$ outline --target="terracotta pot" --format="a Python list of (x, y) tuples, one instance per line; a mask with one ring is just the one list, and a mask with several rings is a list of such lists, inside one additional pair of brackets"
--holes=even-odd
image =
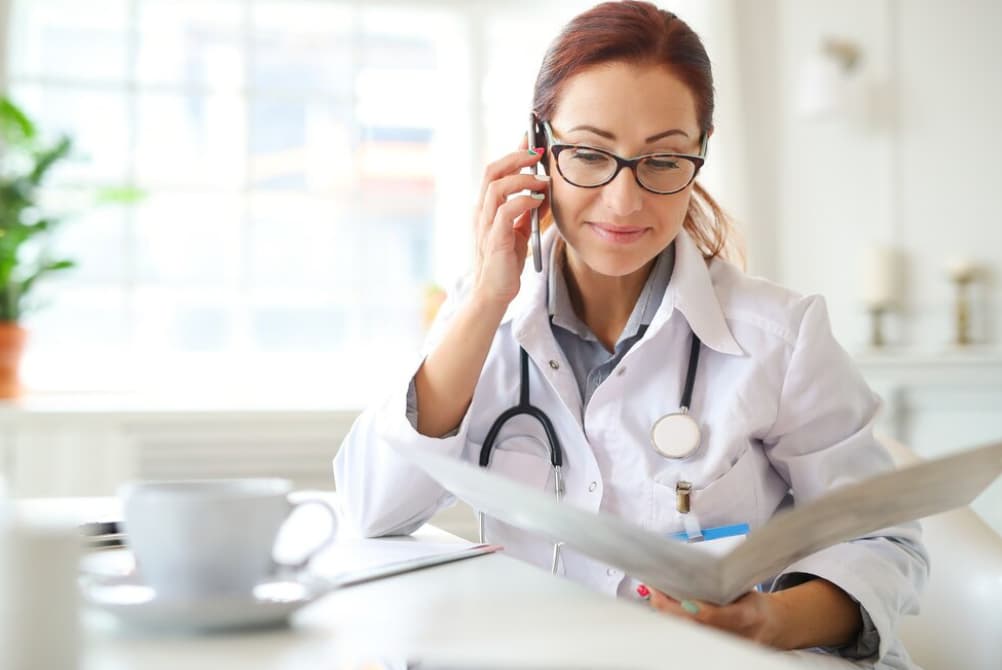
[(19, 379), (19, 367), (27, 336), (27, 331), (15, 323), (9, 322), (0, 322), (0, 398), (8, 399), (19, 397), (22, 391)]

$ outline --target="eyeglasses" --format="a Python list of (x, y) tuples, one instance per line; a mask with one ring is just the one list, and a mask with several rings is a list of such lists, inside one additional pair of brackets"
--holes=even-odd
[(543, 126), (546, 133), (550, 151), (555, 160), (559, 174), (569, 183), (580, 188), (597, 188), (610, 183), (624, 167), (631, 168), (638, 184), (644, 189), (657, 194), (669, 195), (682, 191), (693, 181), (705, 161), (706, 145), (706, 135), (701, 138), (700, 155), (669, 153), (647, 154), (628, 159), (599, 148), (578, 144), (563, 144), (556, 140), (549, 122), (544, 122)]

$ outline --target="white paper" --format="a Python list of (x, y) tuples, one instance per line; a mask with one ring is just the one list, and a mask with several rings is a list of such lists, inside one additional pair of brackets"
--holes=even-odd
[(678, 599), (697, 599), (719, 604), (731, 602), (797, 560), (826, 547), (884, 528), (967, 504), (1002, 473), (1002, 442), (894, 471), (840, 489), (808, 503), (779, 513), (765, 525), (752, 531), (743, 543), (721, 556), (711, 556), (687, 544), (665, 538), (613, 516), (591, 512), (554, 500), (551, 496), (471, 464), (418, 449), (398, 450), (402, 456), (412, 461), (459, 498), (505, 522), (568, 545)]
[(390, 576), (497, 551), (500, 546), (462, 542), (441, 543), (420, 541), (409, 537), (400, 538), (354, 539), (340, 540), (312, 560), (310, 564), (311, 572), (330, 581), (334, 586), (341, 587)]

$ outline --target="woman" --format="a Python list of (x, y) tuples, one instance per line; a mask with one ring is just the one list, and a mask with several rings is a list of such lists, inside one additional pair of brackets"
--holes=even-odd
[[(732, 241), (728, 222), (709, 195), (694, 182), (712, 132), (713, 92), (709, 60), (698, 37), (680, 19), (645, 2), (604, 3), (575, 18), (549, 48), (536, 83), (533, 106), (546, 131), (546, 146), (515, 151), (488, 166), (475, 219), (479, 253), (474, 274), (450, 297), (431, 332), (425, 358), (392, 398), (360, 416), (335, 459), (335, 475), (347, 519), (369, 535), (410, 533), (451, 500), (446, 490), (396, 457), (394, 448), (426, 448), (476, 462), (486, 435), (499, 414), (519, 401), (520, 347), (528, 354), (532, 403), (546, 410), (563, 449), (563, 499), (579, 507), (617, 515), (664, 535), (679, 532), (695, 517), (703, 527), (743, 523), (759, 526), (783, 506), (807, 501), (832, 487), (871, 476), (893, 465), (870, 431), (879, 403), (830, 333), (824, 302), (747, 276), (722, 257)], [(790, 566), (768, 586), (725, 606), (675, 601), (661, 593), (650, 595), (652, 606), (783, 649), (815, 648), (889, 668), (911, 666), (894, 635), (898, 615), (915, 609), (928, 564), (915, 523), (832, 547)], [(519, 416), (504, 424), (491, 455), (490, 469), (547, 491), (554, 485), (543, 428), (531, 417)], [(694, 341), (699, 354), (690, 409), (703, 431), (695, 452), (667, 457), (651, 447), (651, 426), (678, 407)], [(604, 592), (639, 598), (647, 590), (621, 573), (564, 547), (558, 571)], [(510, 553), (549, 568), (551, 546), (511, 526), (489, 519), (486, 535)], [(524, 272), (532, 209), (553, 220), (543, 238), (544, 273)], [(691, 517), (675, 507), (679, 482), (691, 484)], [(541, 163), (547, 175), (520, 174), (520, 170)], [(622, 157), (647, 157), (626, 164)]]

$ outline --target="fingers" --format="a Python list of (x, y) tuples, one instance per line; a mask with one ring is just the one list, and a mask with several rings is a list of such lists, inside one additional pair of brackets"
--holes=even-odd
[(490, 248), (508, 248), (510, 236), (514, 231), (527, 239), (529, 226), (529, 214), (531, 210), (539, 208), (543, 203), (543, 199), (530, 196), (516, 196), (498, 207), (489, 228), (486, 232), (486, 245)]
[(545, 196), (547, 192), (548, 180), (545, 175), (513, 174), (489, 183), (480, 206), (480, 215), (478, 221), (478, 233), (494, 221), (497, 210), (515, 194), (528, 190)]
[[(534, 165), (539, 162), (543, 154), (544, 149), (539, 149), (539, 153), (523, 150), (513, 152), (488, 165), (485, 169), (478, 202), (483, 205), (489, 185), (504, 177), (518, 173), (521, 169)], [(524, 138), (521, 145), (525, 145)]]
[(650, 595), (650, 603), (652, 607), (665, 613), (699, 620), (705, 619), (708, 615), (712, 615), (713, 609), (717, 607), (697, 600), (685, 600), (679, 601), (659, 591), (652, 589)]
[(653, 589), (648, 589), (650, 606), (666, 614), (685, 618), (750, 639), (769, 644), (768, 612), (764, 600), (767, 596), (757, 593), (750, 593), (727, 605), (717, 605), (693, 599), (679, 601), (663, 593)]

